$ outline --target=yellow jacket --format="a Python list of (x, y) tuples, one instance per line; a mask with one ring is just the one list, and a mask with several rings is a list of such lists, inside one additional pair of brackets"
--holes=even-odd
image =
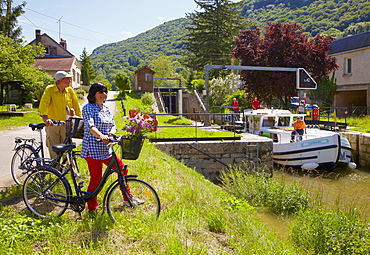
[(66, 106), (75, 110), (75, 116), (82, 117), (80, 105), (78, 101), (77, 97), (74, 91), (71, 87), (67, 87), (64, 92), (61, 92), (55, 84), (47, 86), (40, 101), (39, 109), (40, 115), (47, 115), (49, 119), (55, 120), (66, 121)]

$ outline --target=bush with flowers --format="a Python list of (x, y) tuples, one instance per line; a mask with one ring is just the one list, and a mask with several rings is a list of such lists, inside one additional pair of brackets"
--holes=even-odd
[(126, 138), (132, 138), (141, 136), (154, 130), (154, 128), (151, 124), (151, 120), (150, 118), (146, 118), (146, 119), (139, 115), (134, 116), (136, 117), (125, 117), (124, 120), (125, 126), (121, 129), (127, 133), (123, 136)]

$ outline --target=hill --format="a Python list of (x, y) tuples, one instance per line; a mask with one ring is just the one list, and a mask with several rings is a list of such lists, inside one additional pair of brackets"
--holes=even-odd
[(191, 23), (184, 18), (180, 18), (172, 21), (167, 22), (143, 33), (123, 41), (102, 45), (94, 50), (91, 56), (95, 70), (101, 77), (106, 77), (111, 81), (112, 76), (114, 80), (114, 74), (118, 72), (122, 72), (123, 69), (129, 72), (133, 72), (143, 65), (148, 65), (151, 60), (161, 55), (169, 56), (174, 60), (180, 57), (183, 46), (183, 41), (186, 31), (186, 27)]
[[(240, 2), (235, 4), (235, 8), (239, 9), (242, 15), (247, 18), (246, 28), (256, 25), (261, 28), (265, 26), (265, 22), (297, 23), (302, 27), (302, 31), (309, 37), (314, 36), (319, 33), (326, 35), (331, 35), (337, 38), (351, 34), (369, 30), (370, 18), (370, 7), (367, 0), (264, 0), (249, 0)], [(190, 25), (189, 21), (183, 17), (163, 24), (129, 39), (118, 42), (103, 45), (95, 49), (91, 56), (96, 73), (112, 82), (116, 73), (126, 71), (131, 73), (160, 55), (165, 55), (169, 56), (174, 60), (179, 59), (183, 48), (183, 40), (187, 32), (186, 27)]]

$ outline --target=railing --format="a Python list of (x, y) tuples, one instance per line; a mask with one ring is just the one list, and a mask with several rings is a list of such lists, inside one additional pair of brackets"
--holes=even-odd
[[(171, 114), (159, 113), (157, 114), (150, 114), (150, 116), (164, 116), (168, 115), (175, 116), (186, 116), (194, 123), (191, 125), (161, 125), (157, 126), (157, 129), (166, 128), (194, 128), (194, 133), (188, 133), (188, 137), (182, 138), (160, 138), (156, 131), (153, 138), (148, 139), (153, 142), (164, 141), (195, 141), (226, 140), (239, 140), (242, 138), (238, 135), (238, 131), (245, 131), (245, 123), (242, 118), (243, 114), (221, 113), (191, 113)], [(198, 131), (200, 127), (201, 129), (213, 131), (216, 129), (219, 131), (228, 131), (233, 133), (233, 136), (206, 137), (199, 137)], [(211, 125), (207, 125), (202, 119), (211, 119)], [(231, 122), (226, 121), (231, 115)], [(230, 127), (230, 129), (225, 129), (226, 126)], [(208, 118), (201, 118), (205, 116)]]
[(351, 115), (352, 116), (363, 116), (370, 115), (370, 107), (364, 106), (352, 106)]
[(198, 92), (195, 90), (194, 89), (194, 93), (197, 98), (197, 99), (200, 104), (203, 111), (205, 112), (207, 111), (204, 103)]

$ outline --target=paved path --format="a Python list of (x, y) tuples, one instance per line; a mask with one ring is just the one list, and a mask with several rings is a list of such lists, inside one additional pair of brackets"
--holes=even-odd
[[(14, 141), (14, 137), (32, 138), (36, 138), (38, 142), (40, 138), (38, 131), (33, 131), (28, 127), (21, 127), (11, 131), (0, 131), (0, 176), (0, 192), (12, 186), (16, 184), (15, 183), (11, 176), (10, 169), (11, 160), (13, 155)], [(116, 107), (115, 102), (113, 99), (116, 92), (114, 91), (109, 91), (108, 96), (106, 103), (114, 114), (115, 110), (116, 112)], [(45, 143), (45, 132), (43, 129), (43, 140)], [(49, 156), (46, 146), (44, 146), (47, 156)], [(85, 102), (80, 105), (83, 105), (87, 102)]]

